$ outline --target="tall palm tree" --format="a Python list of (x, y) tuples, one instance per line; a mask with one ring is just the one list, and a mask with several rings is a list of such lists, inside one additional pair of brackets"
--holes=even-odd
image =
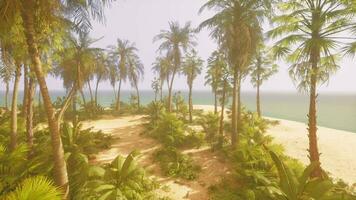
[(131, 41), (125, 40), (117, 39), (117, 43), (115, 47), (112, 45), (108, 47), (109, 49), (109, 53), (112, 59), (116, 62), (117, 66), (117, 68), (116, 72), (118, 72), (117, 77), (117, 79), (119, 82), (118, 90), (117, 95), (116, 110), (120, 112), (120, 99), (121, 87), (122, 83), (126, 81), (128, 77), (128, 71), (130, 63), (129, 62), (138, 50), (135, 46), (135, 44), (130, 42)]
[(281, 10), (283, 14), (275, 17), (273, 21), (276, 27), (268, 33), (268, 37), (275, 38), (282, 36), (280, 40), (275, 43), (274, 52), (276, 56), (285, 58), (287, 62), (291, 63), (290, 72), (292, 79), (298, 83), (299, 89), (309, 92), (310, 97), (309, 102), (308, 124), (309, 140), (309, 157), (310, 161), (317, 164), (311, 175), (314, 177), (322, 177), (322, 171), (320, 161), (320, 155), (317, 142), (317, 113), (316, 109), (317, 93), (317, 85), (327, 82), (329, 77), (337, 68), (335, 49), (341, 44), (337, 39), (350, 26), (349, 11), (348, 6), (343, 5), (341, 2), (332, 0), (297, 0), (282, 3)]
[(167, 70), (169, 70), (169, 76), (170, 76), (168, 92), (168, 111), (171, 112), (172, 110), (172, 92), (174, 79), (181, 69), (183, 53), (190, 49), (195, 45), (194, 38), (194, 33), (191, 27), (190, 22), (186, 23), (182, 28), (178, 22), (169, 22), (169, 30), (162, 30), (161, 33), (154, 37), (154, 42), (160, 41), (162, 42), (159, 47), (159, 52), (164, 52), (167, 56), (172, 62), (171, 68)]
[(128, 74), (128, 78), (130, 82), (131, 86), (135, 88), (137, 97), (137, 102), (138, 110), (140, 107), (140, 95), (138, 85), (139, 81), (142, 80), (144, 73), (144, 66), (137, 55), (133, 55), (129, 57), (129, 63)]
[(213, 93), (214, 95), (214, 113), (217, 114), (218, 100), (218, 92), (217, 92), (219, 84), (220, 79), (222, 75), (222, 70), (225, 65), (226, 64), (223, 55), (224, 54), (220, 51), (214, 51), (208, 59), (207, 72), (206, 76), (205, 77), (205, 85), (210, 85)]
[(191, 53), (186, 56), (183, 63), (182, 72), (187, 78), (187, 82), (189, 89), (189, 119), (191, 123), (193, 119), (192, 118), (193, 106), (192, 97), (193, 83), (196, 78), (201, 72), (203, 64), (203, 60), (197, 56), (197, 53), (193, 50)]
[(229, 64), (232, 68), (233, 78), (233, 91), (232, 114), (232, 128), (231, 143), (234, 148), (238, 143), (238, 133), (241, 127), (241, 102), (240, 98), (241, 84), (243, 78), (255, 52), (258, 44), (262, 37), (262, 29), (261, 25), (263, 17), (266, 15), (271, 7), (271, 1), (267, 0), (252, 0), (248, 1), (242, 0), (210, 0), (204, 4), (200, 10), (200, 13), (206, 9), (212, 9), (217, 10), (217, 14), (201, 23), (198, 29), (207, 28), (212, 29), (211, 36), (217, 40), (221, 48), (225, 49)]
[[(63, 188), (64, 199), (67, 197), (68, 191), (68, 180), (66, 166), (63, 149), (60, 136), (58, 123), (55, 117), (55, 113), (48, 90), (45, 78), (45, 75), (41, 59), (41, 53), (40, 48), (41, 40), (46, 40), (51, 39), (52, 35), (48, 33), (43, 35), (44, 31), (53, 30), (54, 25), (58, 28), (64, 28), (67, 26), (57, 26), (63, 22), (62, 17), (64, 16), (79, 28), (83, 28), (90, 26), (90, 22), (91, 18), (98, 19), (103, 19), (103, 12), (104, 6), (111, 0), (69, 0), (55, 0), (47, 1), (25, 0), (14, 1), (12, 0), (2, 0), (0, 3), (0, 30), (10, 30), (12, 26), (17, 26), (19, 23), (13, 23), (19, 19), (23, 19), (20, 23), (22, 28), (23, 28), (29, 55), (40, 89), (44, 102), (47, 119), (51, 135), (52, 147), (54, 163), (54, 175), (56, 185)], [(40, 19), (40, 23), (34, 23), (39, 22)]]
[(250, 67), (251, 70), (250, 74), (251, 78), (251, 82), (256, 89), (257, 90), (256, 97), (256, 105), (258, 116), (261, 117), (260, 95), (260, 88), (264, 81), (266, 81), (273, 75), (278, 72), (277, 66), (275, 63), (270, 53), (269, 55), (266, 49), (262, 44), (257, 51), (257, 52), (253, 61)]

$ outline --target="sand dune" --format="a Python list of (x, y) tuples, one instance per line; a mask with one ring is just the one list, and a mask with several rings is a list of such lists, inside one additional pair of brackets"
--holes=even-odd
[[(355, 133), (322, 127), (318, 127), (318, 136), (319, 148), (321, 155), (321, 159), (322, 167), (331, 174), (332, 177), (341, 179), (350, 184), (356, 183), (356, 157), (355, 153), (356, 139), (356, 133)], [(280, 122), (279, 124), (268, 129), (267, 133), (275, 138), (275, 142), (282, 144), (285, 148), (287, 156), (300, 160), (304, 164), (309, 164), (309, 160), (307, 156), (308, 143), (307, 130), (307, 125), (303, 123), (281, 119), (269, 118)], [(194, 105), (194, 109), (201, 109), (207, 111), (214, 111), (214, 107), (209, 105)]]

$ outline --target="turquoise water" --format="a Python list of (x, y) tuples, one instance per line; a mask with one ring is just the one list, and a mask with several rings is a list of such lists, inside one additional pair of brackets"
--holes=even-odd
[[(351, 131), (356, 133), (356, 94), (320, 94), (318, 100), (318, 125), (341, 130)], [(270, 92), (268, 93), (262, 93), (261, 97), (262, 103), (261, 101), (262, 111), (264, 116), (279, 118), (301, 122), (307, 122), (308, 102), (308, 96), (306, 95), (293, 93), (274, 93)], [(196, 104), (211, 105), (214, 101), (213, 95), (208, 91), (195, 91), (193, 94), (193, 103)], [(242, 93), (242, 100), (244, 105), (250, 110), (255, 111), (255, 94), (251, 92)], [(99, 102), (104, 106), (109, 106), (114, 100), (114, 96), (112, 91), (99, 91)], [(141, 100), (143, 104), (147, 104), (154, 99), (154, 94), (150, 91), (141, 91)], [(64, 95), (64, 91), (51, 91), (52, 99), (55, 99), (60, 96)], [(123, 91), (122, 96), (122, 100), (127, 102), (131, 93), (128, 91)], [(0, 105), (3, 105), (4, 99), (4, 92), (0, 91)], [(19, 101), (22, 100), (22, 92), (19, 93)], [(182, 92), (183, 96), (187, 97), (187, 92)]]

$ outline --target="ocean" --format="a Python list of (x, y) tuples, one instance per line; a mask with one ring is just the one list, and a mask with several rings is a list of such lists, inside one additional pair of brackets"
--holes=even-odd
[[(348, 131), (356, 133), (356, 94), (322, 94), (324, 93), (318, 95), (318, 125), (330, 128)], [(261, 97), (261, 108), (264, 116), (307, 123), (307, 118), (309, 99), (306, 94), (292, 93), (262, 92)], [(214, 101), (213, 94), (209, 91), (193, 91), (193, 104), (212, 105)], [(251, 92), (244, 92), (242, 95), (242, 102), (246, 108), (252, 111), (256, 111), (255, 101), (256, 103), (255, 93)], [(114, 102), (114, 95), (112, 91), (99, 91), (98, 94), (100, 104), (104, 106), (108, 106)], [(141, 91), (141, 100), (142, 104), (146, 104), (150, 102), (154, 99), (154, 93), (151, 91)], [(50, 91), (53, 100), (64, 95), (65, 91)], [(131, 92), (129, 91), (122, 91), (122, 101), (128, 102)], [(4, 92), (0, 90), (0, 105), (4, 106)], [(182, 95), (187, 99), (188, 94), (186, 91), (182, 91)], [(23, 92), (19, 92), (19, 101), (22, 101)], [(88, 91), (85, 96), (89, 96)]]

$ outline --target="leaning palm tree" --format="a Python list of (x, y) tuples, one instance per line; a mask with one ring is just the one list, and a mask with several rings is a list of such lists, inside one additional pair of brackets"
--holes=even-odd
[(193, 50), (191, 53), (186, 56), (183, 63), (182, 72), (187, 78), (187, 82), (189, 90), (189, 121), (192, 123), (193, 118), (192, 120), (193, 104), (192, 99), (193, 83), (197, 76), (201, 73), (203, 62), (203, 60), (197, 56), (197, 53)]
[(159, 47), (159, 52), (164, 52), (167, 56), (172, 62), (171, 68), (168, 69), (170, 76), (168, 92), (168, 111), (171, 112), (172, 110), (172, 97), (173, 83), (176, 76), (179, 72), (182, 66), (182, 61), (183, 53), (192, 48), (195, 44), (194, 39), (194, 34), (190, 22), (186, 23), (182, 28), (178, 22), (169, 22), (169, 30), (162, 30), (161, 33), (154, 37), (154, 42), (160, 41), (162, 42)]
[(109, 46), (109, 52), (111, 59), (115, 61), (117, 66), (117, 68), (116, 72), (118, 72), (117, 77), (116, 79), (120, 82), (119, 83), (117, 95), (116, 110), (120, 111), (120, 103), (121, 98), (120, 97), (121, 91), (121, 87), (122, 83), (126, 81), (128, 77), (129, 61), (131, 58), (138, 50), (135, 46), (135, 44), (127, 40), (123, 40), (119, 39), (117, 41), (117, 45), (113, 46), (113, 45)]
[[(68, 193), (68, 180), (65, 160), (59, 132), (58, 123), (55, 117), (55, 111), (53, 107), (48, 89), (46, 83), (44, 69), (42, 64), (40, 47), (41, 41), (51, 39), (52, 35), (50, 30), (55, 26), (60, 30), (68, 26), (57, 26), (63, 23), (63, 15), (67, 19), (66, 22), (71, 21), (79, 30), (90, 26), (92, 18), (102, 20), (104, 14), (103, 10), (105, 5), (112, 0), (55, 0), (47, 1), (25, 0), (14, 1), (12, 0), (1, 0), (0, 5), (0, 30), (11, 30), (15, 26), (20, 25), (24, 30), (24, 34), (28, 48), (28, 53), (31, 60), (34, 71), (39, 84), (44, 103), (51, 135), (54, 164), (54, 177), (56, 185), (62, 187), (64, 191), (64, 198)], [(43, 31), (49, 31), (46, 35)]]
[(254, 59), (250, 67), (251, 72), (250, 73), (251, 78), (251, 82), (256, 89), (257, 90), (256, 99), (256, 103), (257, 113), (260, 118), (261, 116), (260, 95), (260, 88), (264, 81), (266, 81), (273, 75), (278, 72), (277, 66), (275, 63), (270, 53), (269, 55), (266, 49), (262, 44), (261, 47), (258, 49)]
[[(73, 99), (72, 100), (73, 110), (76, 114), (76, 99), (78, 91), (82, 92), (85, 83), (89, 81), (91, 76), (94, 72), (93, 68), (96, 62), (95, 57), (100, 49), (90, 46), (98, 40), (90, 38), (88, 32), (80, 32), (77, 38), (73, 36), (69, 38), (66, 45), (63, 50), (59, 54), (61, 55), (57, 66), (55, 69), (55, 74), (63, 79), (63, 86), (67, 89), (69, 98)], [(73, 124), (77, 124), (76, 115), (73, 119)]]
[(232, 69), (233, 77), (232, 125), (231, 143), (234, 148), (238, 143), (238, 134), (241, 128), (241, 102), (240, 98), (241, 84), (257, 47), (257, 45), (262, 38), (262, 27), (261, 23), (264, 16), (269, 13), (271, 6), (271, 0), (252, 0), (248, 1), (242, 0), (210, 0), (203, 5), (200, 11), (201, 12), (207, 9), (217, 10), (217, 14), (201, 23), (198, 29), (207, 28), (211, 29), (211, 36), (218, 41), (220, 48), (225, 50), (229, 64)]
[(296, 0), (282, 3), (281, 10), (283, 14), (275, 17), (273, 21), (277, 27), (267, 33), (270, 38), (276, 38), (281, 36), (284, 37), (275, 43), (274, 52), (276, 56), (284, 58), (291, 64), (289, 71), (293, 80), (297, 82), (300, 90), (309, 92), (310, 100), (308, 117), (309, 157), (310, 161), (317, 164), (311, 175), (314, 177), (322, 177), (322, 171), (320, 161), (320, 155), (317, 142), (317, 86), (328, 81), (330, 75), (336, 71), (337, 67), (335, 49), (341, 44), (337, 39), (350, 26), (349, 11), (348, 6), (343, 5), (341, 2), (332, 0)]

